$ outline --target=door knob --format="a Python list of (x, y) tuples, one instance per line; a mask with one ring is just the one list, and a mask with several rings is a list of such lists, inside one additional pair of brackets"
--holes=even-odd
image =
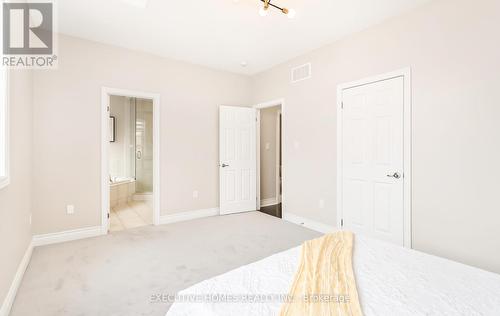
[(401, 178), (401, 177), (400, 173), (396, 172), (393, 174), (388, 174), (387, 177), (391, 177), (397, 179)]
[(224, 163), (221, 165), (222, 168), (229, 167), (229, 165)]

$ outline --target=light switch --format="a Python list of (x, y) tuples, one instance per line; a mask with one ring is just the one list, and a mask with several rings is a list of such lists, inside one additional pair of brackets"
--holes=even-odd
[(192, 195), (193, 199), (197, 199), (199, 195), (199, 192), (196, 190), (194, 190)]
[(265, 149), (268, 150), (270, 149), (270, 144), (268, 141), (265, 145)]
[(300, 143), (298, 141), (294, 141), (294, 147), (297, 151), (300, 147)]
[(67, 205), (67, 214), (74, 214), (74, 205)]

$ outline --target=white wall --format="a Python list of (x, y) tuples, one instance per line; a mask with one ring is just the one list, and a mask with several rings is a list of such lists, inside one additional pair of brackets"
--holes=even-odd
[[(500, 26), (500, 2), (495, 0), (438, 0), (406, 14), (280, 65), (253, 78), (254, 103), (285, 97), (286, 103), (284, 145), (284, 179), (285, 211), (332, 225), (336, 224), (336, 88), (338, 84), (411, 66), (413, 74), (413, 248), (500, 273), (500, 240), (499, 236), (500, 202), (498, 198), (500, 171), (500, 142), (499, 135), (500, 109), (497, 91), (500, 86), (500, 42), (497, 37)], [(290, 67), (312, 61), (313, 78), (296, 84), (289, 84)], [(317, 202), (325, 198), (326, 208), (321, 210)]]
[[(34, 234), (41, 234), (100, 225), (100, 118), (101, 86), (160, 93), (161, 97), (161, 214), (218, 207), (218, 105), (247, 105), (250, 100), (250, 78), (236, 75), (129, 50), (61, 35), (59, 39), (59, 66), (57, 70), (36, 71), (34, 77), (34, 154), (36, 158), (34, 164)], [(75, 214), (67, 216), (65, 209), (67, 204), (75, 204)], [(193, 190), (199, 190), (199, 199), (193, 199)]]
[(33, 75), (31, 71), (21, 70), (23, 71), (10, 71), (10, 177), (10, 185), (0, 190), (0, 247), (1, 251), (0, 266), (0, 305), (2, 304), (10, 287), (17, 269), (31, 241), (31, 230), (30, 217), (31, 213), (32, 179), (33, 112), (32, 103)]

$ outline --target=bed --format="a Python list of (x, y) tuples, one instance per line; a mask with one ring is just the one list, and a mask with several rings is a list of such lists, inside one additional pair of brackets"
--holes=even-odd
[[(500, 315), (500, 275), (489, 272), (412, 250), (403, 248), (357, 235), (354, 242), (353, 263), (359, 298), (364, 315), (396, 315), (400, 316), (409, 315), (470, 315)], [(299, 263), (300, 247), (296, 247), (199, 283), (178, 293), (177, 300), (168, 311), (167, 316), (209, 316), (256, 315), (265, 316), (278, 315), (282, 304), (280, 297), (288, 293)]]

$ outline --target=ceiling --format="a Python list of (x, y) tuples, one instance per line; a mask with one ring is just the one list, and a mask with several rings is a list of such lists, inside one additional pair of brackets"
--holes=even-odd
[[(352, 33), (366, 28), (390, 17), (412, 9), (429, 0), (273, 0), (274, 4), (294, 9), (297, 13), (295, 19), (290, 19), (277, 10), (271, 10), (268, 16), (262, 17), (258, 14), (260, 0), (104, 0), (65, 0), (57, 2), (59, 32), (87, 39), (151, 53), (218, 69), (249, 75), (257, 73)], [(246, 67), (241, 66), (244, 61)]]

